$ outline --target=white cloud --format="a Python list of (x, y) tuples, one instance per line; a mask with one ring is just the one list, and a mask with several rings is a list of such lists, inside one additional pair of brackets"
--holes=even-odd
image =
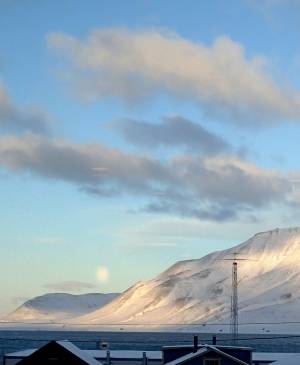
[(108, 281), (109, 277), (109, 271), (107, 267), (103, 266), (99, 266), (96, 271), (96, 277), (98, 281), (102, 283), (106, 283)]
[(90, 283), (83, 282), (74, 280), (69, 280), (71, 281), (65, 281), (53, 283), (48, 283), (44, 285), (44, 287), (51, 291), (68, 292), (79, 292), (94, 289), (96, 288), (96, 286)]
[(173, 96), (194, 101), (211, 114), (216, 114), (242, 124), (270, 125), (283, 120), (300, 119), (300, 93), (290, 87), (277, 84), (267, 72), (265, 58), (258, 56), (248, 57), (242, 45), (225, 36), (219, 37), (209, 46), (187, 40), (174, 33), (155, 31), (132, 32), (126, 29), (101, 29), (92, 32), (83, 40), (61, 33), (53, 33), (48, 36), (49, 46), (61, 52), (69, 58), (74, 68), (73, 76), (79, 83), (78, 92), (87, 99), (95, 100), (110, 97), (117, 97), (128, 103), (137, 103), (153, 96), (162, 91)]

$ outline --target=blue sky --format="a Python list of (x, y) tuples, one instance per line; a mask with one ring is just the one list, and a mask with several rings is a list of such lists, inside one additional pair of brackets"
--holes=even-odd
[(27, 298), (50, 291), (92, 292), (122, 291), (137, 281), (151, 278), (178, 260), (197, 258), (213, 250), (226, 248), (247, 238), (258, 231), (279, 227), (299, 225), (299, 173), (300, 91), (299, 4), (298, 0), (186, 1), (80, 1), (0, 0), (0, 136), (1, 238), (0, 253), (2, 258), (0, 283), (2, 298), (0, 313), (7, 313)]

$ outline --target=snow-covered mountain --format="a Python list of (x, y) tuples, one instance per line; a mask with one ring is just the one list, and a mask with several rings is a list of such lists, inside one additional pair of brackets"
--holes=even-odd
[[(185, 330), (210, 331), (228, 331), (229, 327), (221, 324), (229, 323), (230, 317), (231, 275), (231, 262), (223, 259), (232, 258), (234, 253), (239, 253), (238, 258), (246, 258), (250, 261), (238, 261), (239, 293), (239, 323), (252, 322), (275, 322), (300, 321), (300, 228), (278, 229), (268, 232), (258, 233), (247, 241), (230, 249), (212, 253), (200, 259), (183, 261), (177, 263), (153, 279), (145, 282), (139, 282), (110, 303), (102, 308), (74, 319), (72, 323), (107, 324), (117, 324), (121, 327), (128, 328), (140, 328), (171, 329), (170, 324)], [(300, 330), (300, 325), (280, 325), (259, 324), (255, 325), (240, 325), (240, 331), (247, 332), (292, 332)], [(193, 327), (183, 324), (196, 324), (201, 322), (206, 324)], [(210, 323), (216, 324), (211, 327)]]
[(101, 294), (103, 293), (95, 293), (76, 295), (64, 293), (50, 293), (36, 297), (27, 301), (14, 311), (4, 318), (5, 321), (20, 322), (56, 322), (68, 320), (71, 318), (83, 315), (98, 309), (115, 299), (120, 294), (116, 293)]

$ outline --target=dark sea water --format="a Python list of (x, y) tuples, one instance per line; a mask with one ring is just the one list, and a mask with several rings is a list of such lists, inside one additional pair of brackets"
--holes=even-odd
[[(20, 350), (31, 348), (37, 348), (51, 340), (61, 340), (66, 339), (71, 341), (81, 348), (86, 349), (96, 349), (98, 340), (108, 342), (111, 350), (117, 349), (140, 350), (160, 350), (163, 345), (192, 344), (193, 340), (193, 335), (198, 333), (146, 332), (104, 332), (82, 331), (60, 331), (28, 330), (24, 331), (4, 330), (0, 330), (0, 347), (1, 365), (3, 354)], [(239, 340), (239, 345), (253, 347), (254, 351), (265, 352), (300, 352), (300, 336), (290, 335), (253, 335), (241, 334)], [(232, 342), (229, 334), (217, 334), (217, 343), (224, 345), (230, 345)], [(200, 333), (199, 335), (199, 342), (206, 343), (211, 343), (212, 334), (206, 334)]]

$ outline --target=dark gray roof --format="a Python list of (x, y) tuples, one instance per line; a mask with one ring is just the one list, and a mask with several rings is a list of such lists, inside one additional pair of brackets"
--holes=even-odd
[(216, 347), (214, 346), (209, 345), (205, 345), (199, 349), (195, 352), (190, 353), (185, 355), (170, 362), (165, 364), (166, 365), (178, 365), (184, 363), (189, 360), (202, 355), (210, 351), (216, 352), (222, 356), (230, 359), (238, 364), (243, 365), (249, 365), (249, 364), (241, 360), (222, 351)]
[(102, 363), (96, 360), (96, 359), (86, 352), (82, 350), (76, 346), (71, 342), (66, 340), (62, 341), (54, 341), (58, 344), (76, 356), (85, 362), (90, 365), (98, 365)]

